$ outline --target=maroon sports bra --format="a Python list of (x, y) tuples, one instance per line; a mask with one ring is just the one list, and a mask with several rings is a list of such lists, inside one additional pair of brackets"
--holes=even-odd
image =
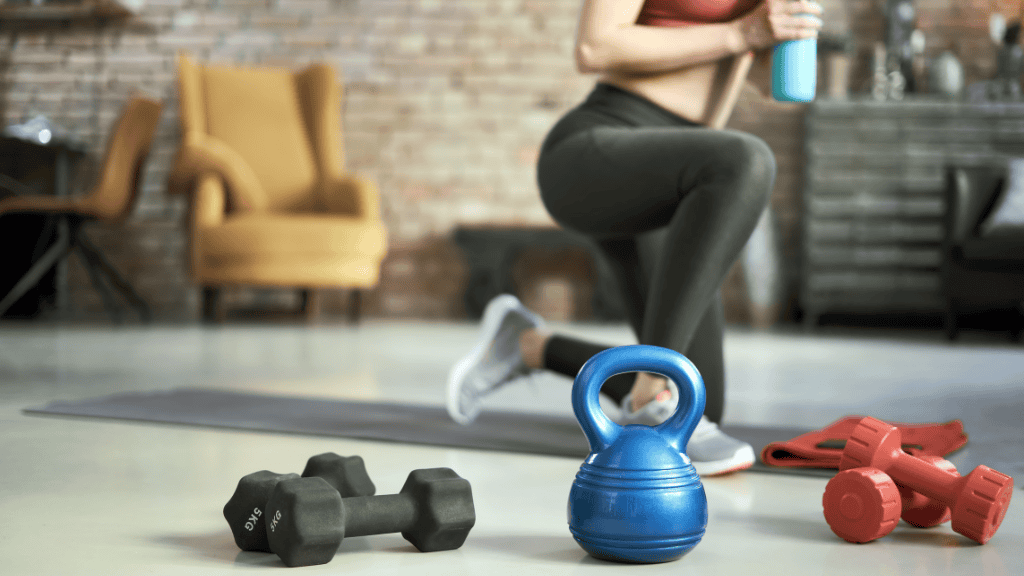
[(654, 26), (682, 26), (698, 24), (727, 22), (735, 19), (747, 13), (763, 0), (646, 0), (637, 21), (638, 24)]

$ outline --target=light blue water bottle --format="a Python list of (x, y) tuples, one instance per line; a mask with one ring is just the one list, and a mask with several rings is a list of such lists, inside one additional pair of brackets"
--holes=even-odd
[[(772, 94), (775, 101), (788, 102), (808, 102), (814, 99), (816, 88), (817, 64), (817, 38), (785, 41), (775, 46), (773, 54), (772, 69)], [(802, 14), (797, 16), (819, 20), (816, 16), (809, 14)]]

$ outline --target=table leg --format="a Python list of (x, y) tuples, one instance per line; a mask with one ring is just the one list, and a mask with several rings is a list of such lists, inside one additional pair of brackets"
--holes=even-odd
[[(67, 259), (62, 259), (56, 264), (55, 275), (55, 314), (58, 321), (67, 320), (69, 298), (68, 271)], [(58, 148), (55, 161), (54, 192), (57, 197), (65, 197), (70, 195), (68, 174), (69, 168), (69, 159), (67, 151), (62, 148)], [(58, 241), (61, 245), (70, 242), (70, 229), (66, 219), (60, 218), (57, 223), (57, 235)]]

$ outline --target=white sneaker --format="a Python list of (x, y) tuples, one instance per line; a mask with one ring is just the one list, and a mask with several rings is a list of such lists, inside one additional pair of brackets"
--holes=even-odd
[(708, 420), (706, 416), (702, 416), (687, 446), (687, 454), (699, 475), (704, 476), (714, 476), (747, 469), (755, 463), (755, 456), (753, 448), (750, 444), (727, 435), (719, 429), (717, 424)]
[[(747, 443), (729, 436), (722, 432), (715, 423), (702, 416), (688, 443), (686, 452), (699, 476), (713, 476), (750, 468), (755, 461), (753, 447)], [(622, 399), (619, 423), (623, 425), (640, 424), (652, 426), (662, 423), (675, 412), (678, 402), (678, 390), (670, 379), (668, 389), (657, 395), (656, 398), (635, 411), (631, 410), (631, 394)]]
[(541, 317), (527, 309), (514, 295), (502, 294), (492, 299), (485, 308), (478, 342), (470, 352), (453, 366), (449, 374), (448, 387), (447, 410), (453, 420), (464, 425), (471, 423), (480, 412), (483, 397), (502, 386), (532, 371), (524, 364), (519, 347), (520, 335), (527, 329), (543, 328), (544, 323)]
[(675, 412), (678, 402), (678, 390), (673, 380), (667, 380), (667, 389), (659, 393), (654, 399), (635, 411), (632, 410), (632, 393), (627, 394), (622, 400), (620, 405), (621, 413), (618, 423), (622, 425), (637, 424), (651, 426), (655, 426), (665, 421)]

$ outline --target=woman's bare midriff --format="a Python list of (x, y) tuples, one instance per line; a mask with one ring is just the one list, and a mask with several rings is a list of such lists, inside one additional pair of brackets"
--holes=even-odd
[(609, 73), (602, 76), (599, 81), (613, 85), (646, 98), (662, 107), (696, 123), (710, 125), (714, 117), (728, 116), (731, 110), (720, 110), (719, 107), (736, 82), (743, 82), (743, 78), (731, 78), (730, 71), (735, 58), (728, 58), (711, 63), (702, 64), (658, 75), (631, 76)]

